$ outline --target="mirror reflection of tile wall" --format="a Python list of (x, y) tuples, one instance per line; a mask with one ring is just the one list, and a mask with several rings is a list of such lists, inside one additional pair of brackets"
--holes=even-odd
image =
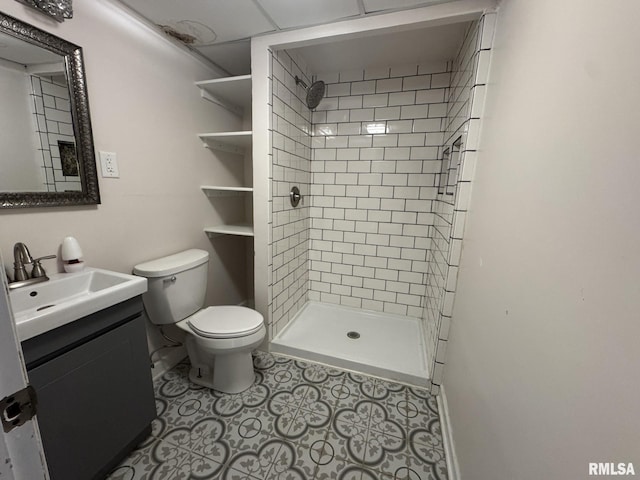
[[(32, 90), (38, 151), (42, 158), (42, 164), (45, 171), (45, 183), (49, 192), (81, 191), (82, 187), (78, 172), (77, 161), (73, 155), (75, 142), (69, 95), (66, 79), (62, 73), (58, 76), (31, 76)], [(66, 159), (63, 166), (63, 155)]]

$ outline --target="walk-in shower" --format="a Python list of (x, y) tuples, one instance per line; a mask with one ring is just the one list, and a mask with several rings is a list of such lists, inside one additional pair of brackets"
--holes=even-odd
[[(460, 199), (468, 200), (470, 176), (464, 176), (467, 131), (477, 127), (474, 116), (479, 114), (481, 102), (477, 71), (486, 61), (481, 49), (483, 19), (401, 35), (415, 62), (400, 49), (384, 59), (384, 46), (398, 40), (389, 36), (344, 41), (327, 57), (326, 44), (292, 49), (274, 49), (271, 53), (271, 192), (269, 312), (270, 349), (416, 385), (440, 385), (454, 295), (466, 205), (459, 204)], [(446, 175), (453, 183), (442, 188), (440, 184), (444, 150), (452, 151), (454, 142), (459, 153), (459, 163), (450, 163)], [(304, 200), (295, 209), (288, 198), (294, 184)], [(424, 57), (429, 45), (448, 44), (452, 47)], [(337, 58), (347, 51), (350, 59), (340, 63)], [(321, 90), (314, 78), (322, 78)]]

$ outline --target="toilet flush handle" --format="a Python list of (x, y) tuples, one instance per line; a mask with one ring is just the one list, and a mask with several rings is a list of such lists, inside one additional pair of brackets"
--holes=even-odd
[(170, 283), (172, 284), (176, 282), (177, 280), (176, 276), (171, 276), (170, 278), (166, 278), (162, 281), (166, 284)]

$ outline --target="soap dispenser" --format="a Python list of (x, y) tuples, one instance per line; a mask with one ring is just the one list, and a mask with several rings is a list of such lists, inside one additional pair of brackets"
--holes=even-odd
[(65, 237), (62, 243), (61, 251), (61, 255), (63, 262), (63, 267), (66, 273), (78, 272), (84, 270), (85, 265), (82, 259), (83, 254), (78, 241), (73, 237)]

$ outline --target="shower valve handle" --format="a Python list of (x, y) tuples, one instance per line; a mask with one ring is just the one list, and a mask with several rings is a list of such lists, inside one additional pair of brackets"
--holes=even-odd
[(295, 187), (292, 187), (289, 195), (291, 204), (293, 207), (297, 207), (300, 202), (302, 198), (302, 196), (299, 191), (298, 187), (294, 186)]

